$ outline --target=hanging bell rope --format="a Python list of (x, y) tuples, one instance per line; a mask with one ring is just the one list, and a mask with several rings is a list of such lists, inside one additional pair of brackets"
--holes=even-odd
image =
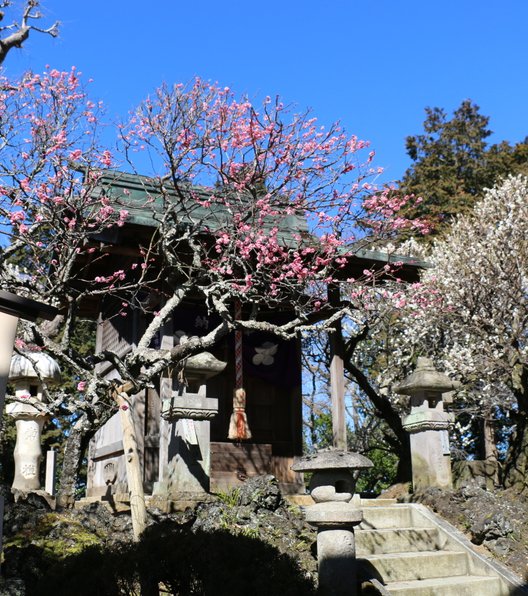
[[(248, 424), (247, 417), (245, 410), (246, 402), (246, 392), (243, 386), (243, 337), (242, 330), (238, 329), (235, 332), (235, 389), (233, 401), (233, 412), (230, 419), (228, 438), (237, 441), (248, 439), (252, 437)], [(235, 300), (235, 320), (241, 320), (242, 314), (242, 310), (240, 300)]]
[[(243, 337), (241, 328), (235, 331), (235, 389), (243, 389)], [(235, 300), (235, 320), (239, 321), (242, 316), (240, 300)]]

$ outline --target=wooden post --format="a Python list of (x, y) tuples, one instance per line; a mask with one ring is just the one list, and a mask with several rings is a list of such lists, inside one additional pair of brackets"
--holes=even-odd
[(117, 389), (114, 395), (119, 409), (122, 428), (123, 442), (128, 487), (129, 491), (134, 540), (138, 541), (147, 524), (147, 516), (143, 486), (143, 482), (139, 457), (139, 452), (137, 446), (137, 441), (130, 404), (130, 398), (124, 389), (129, 388), (125, 385)]
[[(330, 368), (330, 381), (332, 412), (333, 446), (336, 448), (345, 451), (347, 450), (346, 418), (345, 405), (344, 362), (344, 346), (341, 322), (338, 321), (333, 324), (333, 330), (329, 332), (330, 352), (331, 357)], [(328, 293), (330, 304), (338, 306), (340, 300), (340, 294), (339, 287), (333, 286), (328, 288)]]

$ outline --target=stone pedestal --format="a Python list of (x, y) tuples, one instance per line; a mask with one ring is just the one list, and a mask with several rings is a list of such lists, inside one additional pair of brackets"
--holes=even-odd
[(331, 450), (302, 458), (292, 466), (293, 471), (313, 473), (309, 489), (315, 504), (306, 509), (306, 521), (317, 528), (317, 549), (319, 584), (319, 592), (325, 596), (354, 596), (358, 595), (354, 529), (362, 520), (362, 512), (352, 502), (356, 481), (354, 472), (372, 466), (372, 461), (358, 454)]
[(209, 492), (210, 466), (210, 420), (218, 413), (218, 399), (206, 396), (206, 380), (223, 370), (227, 364), (218, 360), (208, 353), (204, 352), (188, 359), (184, 371), (185, 383), (181, 380), (174, 382), (171, 397), (162, 400), (162, 418), (170, 424), (166, 431), (165, 441), (167, 453), (161, 479), (155, 486), (154, 495), (172, 500), (197, 500)]
[(424, 489), (428, 487), (452, 488), (451, 459), (448, 432), (452, 420), (448, 413), (441, 417), (433, 417), (429, 412), (411, 414), (403, 419), (403, 426), (410, 434), (411, 457), (414, 489)]
[(403, 418), (403, 428), (410, 433), (411, 459), (412, 464), (413, 486), (415, 490), (431, 487), (452, 488), (451, 460), (448, 431), (453, 422), (453, 415), (444, 411), (443, 394), (452, 391), (460, 384), (450, 380), (447, 376), (435, 370), (431, 360), (424, 358), (418, 358), (416, 371), (400, 384), (396, 389), (398, 393), (410, 395), (411, 410), (409, 415)]
[[(170, 435), (168, 447), (168, 462), (165, 472), (163, 482), (158, 486), (156, 493), (165, 493), (170, 499), (184, 499), (209, 492), (210, 464), (210, 418), (200, 418), (201, 412), (195, 412), (193, 418), (174, 419)], [(202, 415), (215, 415), (218, 411), (218, 400), (208, 398), (207, 408)], [(191, 394), (180, 398), (187, 409), (196, 402), (201, 400)]]

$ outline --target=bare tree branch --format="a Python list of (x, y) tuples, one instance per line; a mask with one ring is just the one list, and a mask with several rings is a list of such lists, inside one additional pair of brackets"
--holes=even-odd
[[(24, 43), (28, 38), (31, 30), (49, 35), (53, 37), (57, 37), (59, 33), (59, 28), (60, 22), (56, 22), (48, 28), (42, 28), (32, 24), (32, 21), (37, 21), (43, 18), (42, 14), (38, 9), (40, 3), (36, 0), (28, 0), (25, 5), (20, 24), (15, 21), (9, 25), (0, 27), (0, 31), (10, 33), (0, 40), (0, 64), (3, 63), (11, 49), (16, 48), (21, 48)], [(5, 13), (0, 10), (0, 20), (5, 19)], [(11, 2), (3, 2), (2, 8), (10, 6)]]

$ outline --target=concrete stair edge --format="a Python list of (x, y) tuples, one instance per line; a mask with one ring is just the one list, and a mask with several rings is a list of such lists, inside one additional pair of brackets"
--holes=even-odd
[(469, 575), (468, 562), (465, 551), (451, 551), (442, 550), (438, 551), (429, 551), (390, 553), (368, 555), (368, 562), (386, 581), (388, 587), (391, 582), (420, 581), (427, 579), (450, 578), (465, 577)]
[[(447, 590), (446, 595), (461, 596), (472, 593), (470, 586), (482, 584), (487, 586), (481, 596), (528, 596), (528, 587), (522, 579), (509, 569), (491, 557), (479, 552), (469, 539), (448, 522), (420, 503), (402, 503), (392, 499), (361, 499), (355, 494), (353, 504), (362, 509), (365, 517), (380, 515), (379, 524), (373, 525), (366, 520), (356, 529), (358, 536), (360, 532), (393, 531), (408, 529), (415, 531), (438, 529), (439, 539), (437, 549), (442, 552), (462, 552), (467, 560), (467, 575), (455, 576), (450, 582), (448, 577), (414, 580), (410, 579), (400, 582), (388, 582), (382, 591), (380, 581), (374, 577), (369, 578), (365, 576), (363, 580), (379, 583), (379, 593), (383, 595), (392, 593), (390, 587), (398, 591), (394, 594), (408, 594), (403, 589), (404, 585), (409, 587), (409, 595), (424, 596), (437, 596), (441, 593), (428, 590), (427, 584), (435, 586), (435, 581), (443, 584)], [(392, 525), (383, 526), (383, 518), (391, 521), (389, 510), (401, 512), (395, 516), (405, 518), (404, 509), (409, 512), (409, 524), (404, 526)], [(314, 503), (309, 495), (303, 495), (296, 504), (306, 506)], [(375, 556), (379, 554), (358, 551), (358, 559)], [(457, 580), (461, 589), (456, 588)], [(493, 585), (493, 592), (489, 591)], [(422, 587), (425, 591), (419, 592)]]
[(494, 559), (479, 552), (466, 536), (444, 519), (433, 512), (424, 505), (417, 503), (409, 503), (416, 513), (428, 520), (433, 524), (438, 527), (439, 531), (444, 534), (448, 542), (447, 548), (451, 550), (461, 550), (466, 552), (468, 556), (469, 572), (475, 576), (479, 576), (498, 577), (501, 585), (501, 596), (510, 596), (514, 591), (516, 596), (528, 595), (528, 587), (522, 579), (502, 564)]
[[(456, 552), (466, 561), (466, 572), (451, 579), (447, 576), (435, 579), (431, 574), (427, 580), (427, 575), (420, 579), (414, 579), (411, 575), (401, 581), (396, 582), (397, 572), (378, 564), (378, 570), (370, 561), (376, 562), (379, 552), (358, 551), (358, 559), (366, 564), (363, 580), (385, 578), (387, 592), (392, 594), (391, 587), (395, 590), (395, 594), (414, 596), (475, 596), (514, 596), (528, 595), (528, 587), (521, 578), (493, 558), (482, 553), (459, 531), (448, 522), (420, 503), (407, 503), (389, 506), (378, 510), (366, 509), (367, 523), (357, 528), (358, 546), (361, 550), (361, 533), (372, 534), (378, 532), (385, 533), (390, 541), (390, 531), (404, 531), (403, 526), (397, 527), (391, 522), (396, 518), (405, 519), (401, 509), (407, 509), (410, 530), (420, 533), (420, 529), (436, 529), (438, 533), (438, 545), (429, 547), (445, 553)], [(400, 551), (392, 549), (388, 556), (396, 559), (400, 556), (409, 560), (410, 553), (405, 547)], [(383, 542), (388, 539), (385, 537), (379, 541), (380, 550), (383, 550)], [(434, 582), (441, 582), (445, 589), (439, 592), (439, 584)], [(372, 538), (372, 548), (377, 549), (374, 538)], [(414, 553), (424, 552), (420, 543), (420, 549)], [(391, 520), (390, 510), (395, 513)], [(456, 588), (457, 580), (461, 586)]]
[(363, 516), (363, 520), (359, 527), (360, 530), (377, 529), (384, 529), (410, 527), (420, 525), (420, 527), (434, 527), (434, 524), (428, 519), (415, 519), (416, 516), (414, 510), (407, 504), (402, 504), (398, 503), (393, 505), (362, 508)]
[(445, 545), (446, 539), (440, 535), (438, 528), (412, 526), (412, 527), (369, 529), (362, 529), (356, 533), (356, 553), (358, 557), (365, 555), (374, 555), (379, 553), (418, 552), (421, 550), (442, 550)]
[[(460, 576), (451, 578), (435, 578), (422, 580), (395, 582), (390, 582), (384, 586), (385, 592), (383, 596), (387, 595), (402, 596), (438, 596), (440, 593), (443, 596), (466, 596), (472, 594), (478, 593), (478, 596), (494, 596), (500, 588), (500, 581), (498, 577), (484, 576)], [(478, 588), (478, 592), (474, 591)]]

